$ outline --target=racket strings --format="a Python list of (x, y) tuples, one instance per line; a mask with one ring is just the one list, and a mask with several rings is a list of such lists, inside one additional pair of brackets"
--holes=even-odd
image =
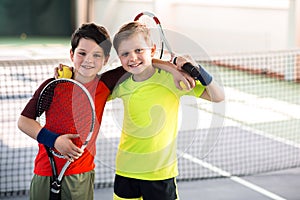
[(93, 124), (93, 111), (91, 107), (90, 102), (88, 98), (81, 89), (74, 87), (73, 90), (73, 94), (75, 94), (71, 97), (73, 98), (72, 103), (72, 109), (74, 124), (77, 132), (80, 136), (80, 144), (77, 145), (80, 146), (86, 141), (89, 134), (93, 129), (94, 128), (90, 125)]
[(160, 21), (157, 21), (152, 17), (146, 15), (142, 15), (135, 19), (135, 21), (138, 21), (143, 24), (147, 26), (150, 31), (150, 35), (151, 39), (155, 45), (156, 47), (155, 57), (158, 58), (162, 58), (163, 54), (164, 48), (163, 42), (160, 36), (160, 28), (161, 28), (159, 24), (157, 23)]
[(50, 84), (52, 85), (48, 85), (48, 87), (44, 88), (44, 89), (39, 98), (39, 100), (37, 110), (37, 116), (40, 117), (44, 112), (48, 110), (52, 102), (52, 101), (54, 94), (54, 90), (56, 86), (56, 84)]
[[(40, 96), (40, 101), (38, 107), (39, 113), (45, 111), (46, 119), (45, 128), (55, 133), (60, 134), (78, 134), (81, 136), (72, 140), (72, 141), (76, 146), (80, 147), (88, 142), (86, 140), (88, 136), (92, 131), (94, 127), (94, 117), (92, 103), (85, 91), (79, 86), (71, 82), (61, 81), (57, 81), (52, 84), (48, 85), (48, 87), (44, 89)], [(61, 157), (62, 155), (54, 149), (52, 153), (56, 156)]]

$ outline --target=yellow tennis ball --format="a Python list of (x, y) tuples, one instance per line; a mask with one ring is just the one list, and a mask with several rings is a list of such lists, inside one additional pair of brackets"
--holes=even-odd
[(187, 90), (187, 88), (183, 81), (180, 81), (179, 83), (181, 87), (183, 90)]
[(72, 78), (73, 73), (70, 69), (69, 67), (65, 66), (64, 67), (63, 65), (62, 70), (58, 70), (58, 78)]

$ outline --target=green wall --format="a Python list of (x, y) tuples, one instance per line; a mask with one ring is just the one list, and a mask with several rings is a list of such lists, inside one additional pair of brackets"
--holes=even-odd
[(72, 0), (0, 0), (0, 36), (18, 36), (26, 34), (28, 36), (70, 36), (73, 31), (74, 27), (74, 5)]

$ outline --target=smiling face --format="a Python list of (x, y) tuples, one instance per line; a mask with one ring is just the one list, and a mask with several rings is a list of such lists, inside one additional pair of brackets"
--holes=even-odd
[(130, 36), (130, 37), (125, 40), (121, 41), (118, 50), (118, 55), (120, 59), (122, 65), (125, 70), (133, 74), (135, 78), (141, 77), (138, 79), (140, 80), (144, 80), (148, 78), (152, 75), (153, 71), (152, 60), (155, 50), (155, 46), (152, 46), (147, 43), (142, 33), (137, 33)]
[(105, 56), (103, 49), (93, 40), (89, 39), (81, 38), (79, 42), (77, 47), (74, 52), (71, 49), (70, 53), (71, 59), (74, 65), (75, 71), (75, 80), (77, 80), (83, 83), (86, 83), (94, 79), (98, 73), (106, 63), (108, 59), (108, 56)]

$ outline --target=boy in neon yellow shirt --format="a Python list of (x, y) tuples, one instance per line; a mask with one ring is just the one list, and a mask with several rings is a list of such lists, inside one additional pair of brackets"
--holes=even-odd
[[(115, 36), (113, 43), (115, 49), (125, 70), (131, 74), (128, 78), (118, 85), (113, 91), (112, 98), (122, 98), (124, 107), (124, 117), (121, 137), (116, 158), (116, 174), (114, 188), (114, 199), (174, 200), (179, 198), (177, 192), (175, 178), (178, 174), (176, 150), (177, 126), (180, 97), (184, 95), (189, 95), (206, 99), (211, 101), (218, 102), (224, 99), (224, 92), (206, 71), (202, 72), (202, 76), (205, 77), (203, 82), (196, 81), (196, 86), (190, 91), (177, 89), (174, 84), (172, 74), (163, 70), (158, 70), (152, 66), (151, 61), (155, 51), (155, 46), (152, 44), (148, 28), (144, 25), (137, 22), (131, 22), (123, 26)], [(186, 61), (178, 58), (177, 62), (180, 68)]]

